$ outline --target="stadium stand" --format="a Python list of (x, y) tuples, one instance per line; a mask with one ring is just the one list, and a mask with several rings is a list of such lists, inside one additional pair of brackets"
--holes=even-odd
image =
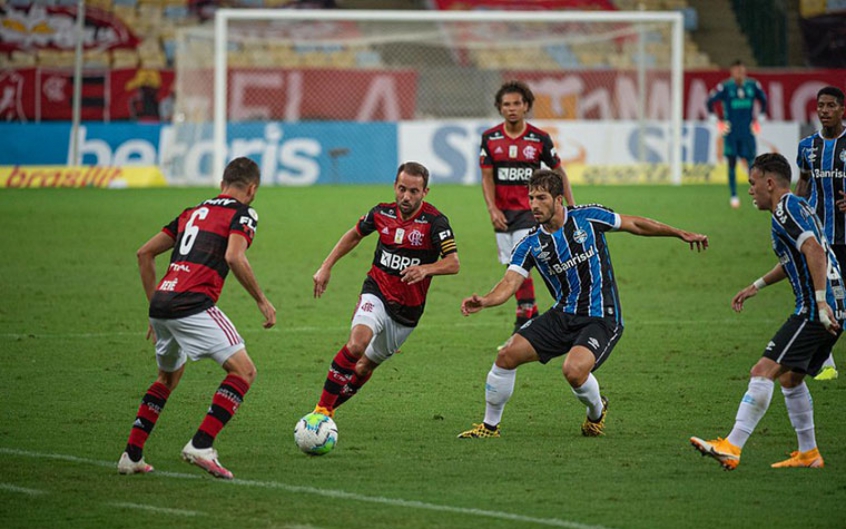
[[(142, 41), (135, 49), (117, 48), (107, 51), (85, 51), (85, 68), (149, 68), (160, 69), (173, 67), (176, 30), (181, 27), (196, 25), (208, 20), (217, 4), (232, 7), (287, 7), (304, 4), (287, 0), (246, 0), (207, 2), (192, 0), (88, 0), (86, 6), (103, 11), (130, 29)], [(472, 59), (480, 69), (508, 68), (527, 63), (527, 57), (537, 69), (574, 68), (581, 66), (606, 66), (610, 68), (630, 68), (635, 62), (632, 43), (622, 42), (617, 46), (596, 47), (588, 43), (577, 45), (551, 45), (541, 49), (526, 49), (519, 53), (499, 51), (495, 49), (477, 50)], [(372, 68), (383, 66), (383, 61), (378, 52), (363, 45), (344, 47), (305, 48), (282, 43), (264, 48), (248, 46), (233, 51), (230, 57), (234, 64), (256, 67)], [(73, 51), (45, 49), (28, 51), (22, 50), (0, 55), (0, 67), (9, 68), (38, 66), (69, 67), (73, 65)], [(615, 5), (622, 10), (683, 10), (689, 7), (686, 0), (616, 0)], [(709, 68), (715, 65), (698, 47), (687, 32), (685, 38), (686, 68)], [(652, 54), (650, 50), (667, 45), (669, 36), (658, 30), (648, 36), (647, 64), (653, 64), (656, 57), (665, 54)], [(76, 1), (62, 0), (15, 0), (6, 4), (11, 7), (76, 5)], [(355, 2), (355, 8), (401, 8), (422, 7), (415, 2)]]

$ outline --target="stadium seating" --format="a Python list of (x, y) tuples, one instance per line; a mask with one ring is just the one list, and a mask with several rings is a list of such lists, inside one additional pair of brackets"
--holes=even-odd
[[(199, 24), (208, 13), (198, 13), (197, 2), (190, 0), (88, 0), (86, 5), (109, 12), (125, 24), (143, 40), (136, 50), (117, 49), (105, 54), (99, 51), (85, 53), (84, 65), (94, 68), (172, 68), (175, 54), (175, 35), (178, 28)], [(472, 60), (480, 69), (508, 69), (530, 64), (540, 70), (573, 69), (582, 66), (625, 69), (636, 66), (638, 50), (634, 43), (625, 41), (615, 46), (607, 43), (600, 46), (585, 44), (552, 44), (537, 48), (527, 48), (519, 52), (482, 49), (471, 52)], [(364, 45), (315, 49), (297, 48), (286, 44), (259, 49), (246, 44), (229, 55), (233, 64), (252, 67), (341, 68), (374, 68), (383, 66), (385, 62), (378, 51)], [(0, 67), (27, 67), (36, 66), (65, 67), (73, 65), (72, 53), (44, 50), (36, 53), (16, 52), (8, 56), (0, 55)], [(615, 0), (620, 10), (677, 10), (687, 8), (687, 0)], [(666, 67), (658, 58), (666, 54), (652, 53), (654, 49), (668, 46), (669, 34), (654, 29), (648, 33), (645, 59), (647, 66)], [(685, 68), (710, 68), (714, 65), (685, 33)], [(229, 0), (226, 6), (273, 7), (291, 4), (292, 0)], [(57, 5), (76, 5), (76, 0), (41, 0), (38, 4)], [(32, 0), (15, 0), (9, 5), (29, 5)]]

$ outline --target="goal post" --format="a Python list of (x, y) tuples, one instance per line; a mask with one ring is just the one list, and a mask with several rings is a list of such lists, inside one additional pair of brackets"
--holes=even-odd
[(529, 120), (551, 133), (569, 172), (572, 165), (581, 182), (603, 182), (603, 172), (621, 175), (620, 181), (682, 183), (684, 18), (678, 12), (562, 11), (408, 11), (219, 9), (212, 28), (183, 29), (176, 54), (177, 101), (172, 134), (176, 147), (164, 156), (165, 171), (175, 183), (214, 183), (228, 160), (242, 154), (255, 157), (274, 184), (298, 184), (367, 181), (364, 165), (378, 158), (395, 162), (413, 158), (430, 167), (433, 181), (477, 183), (479, 132), (501, 121), (492, 100), (501, 82), (514, 78), (526, 81), (537, 97)]

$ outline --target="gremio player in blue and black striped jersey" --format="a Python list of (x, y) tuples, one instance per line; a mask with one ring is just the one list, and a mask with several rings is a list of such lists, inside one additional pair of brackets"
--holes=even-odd
[[(800, 177), (796, 185), (796, 194), (806, 198), (823, 224), (825, 235), (833, 250), (842, 272), (846, 267), (846, 129), (843, 124), (844, 108), (844, 92), (834, 86), (828, 86), (821, 89), (817, 95), (817, 114), (822, 127), (819, 131), (801, 141), (798, 149), (797, 164), (800, 169)], [(828, 380), (837, 378), (837, 372), (833, 357), (829, 357), (815, 380)]]
[(771, 153), (757, 157), (750, 171), (750, 193), (757, 208), (772, 213), (772, 245), (779, 262), (774, 268), (735, 295), (732, 301), (733, 310), (740, 312), (746, 300), (756, 295), (761, 288), (788, 278), (795, 295), (795, 310), (768, 344), (762, 356), (751, 370), (748, 388), (739, 406), (734, 427), (726, 438), (707, 441), (693, 436), (690, 441), (701, 453), (714, 458), (727, 470), (737, 468), (742, 448), (769, 407), (776, 378), (781, 387), (790, 420), (797, 434), (798, 448), (789, 459), (773, 464), (773, 468), (801, 467), (822, 468), (824, 463), (816, 444), (813, 415), (813, 401), (804, 380), (805, 375), (818, 372), (838, 338), (846, 315), (843, 280), (837, 261), (823, 233), (822, 224), (806, 201), (790, 192), (791, 172), (789, 163), (782, 155)]
[(473, 295), (463, 300), (461, 310), (465, 316), (505, 302), (519, 289), (532, 267), (536, 268), (556, 301), (552, 308), (537, 318), (528, 322), (515, 332), (499, 352), (487, 378), (485, 389), (486, 407), (484, 421), (458, 436), (462, 438), (500, 437), (499, 425), (505, 405), (513, 393), (517, 367), (528, 362), (546, 363), (553, 358), (565, 355), (563, 373), (577, 399), (587, 407), (587, 417), (581, 428), (584, 436), (603, 435), (608, 402), (600, 393), (599, 384), (592, 372), (601, 366), (622, 334), (623, 325), (616, 282), (605, 237), (605, 231), (623, 231), (637, 235), (677, 237), (698, 249), (707, 249), (708, 236), (681, 230), (643, 217), (621, 215), (599, 205), (565, 207), (562, 179), (553, 170), (535, 170), (528, 183), (529, 205), (538, 225), (514, 247), (510, 265), (501, 281), (485, 296)]

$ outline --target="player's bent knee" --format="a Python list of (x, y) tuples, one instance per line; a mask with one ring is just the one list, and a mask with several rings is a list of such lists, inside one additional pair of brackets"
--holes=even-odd
[(234, 354), (225, 362), (223, 366), (227, 373), (235, 375), (245, 380), (248, 384), (253, 385), (257, 375), (257, 370), (255, 365), (244, 348)]
[(365, 351), (367, 347), (368, 343), (363, 343), (359, 341), (354, 340), (350, 340), (346, 345), (348, 353), (358, 359), (362, 358)]
[(511, 350), (508, 345), (498, 352), (496, 359), (494, 364), (501, 368), (511, 370), (515, 369), (521, 364), (513, 357), (515, 356), (511, 354)]
[(578, 367), (564, 365), (562, 369), (563, 374), (568, 383), (573, 387), (580, 387), (585, 383), (591, 370), (585, 370)]

